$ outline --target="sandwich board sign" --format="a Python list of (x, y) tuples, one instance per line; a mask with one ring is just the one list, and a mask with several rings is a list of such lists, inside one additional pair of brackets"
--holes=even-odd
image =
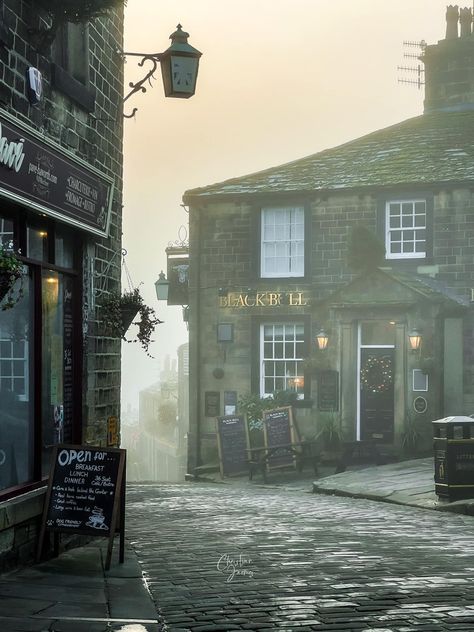
[(243, 416), (233, 415), (217, 417), (217, 435), (221, 477), (241, 474), (248, 471), (248, 455), (247, 451), (248, 443), (247, 427)]
[(280, 467), (289, 466), (295, 466), (295, 459), (293, 445), (295, 442), (295, 433), (291, 407), (284, 407), (276, 409), (264, 411), (263, 416), (264, 437), (265, 445), (267, 449), (267, 470)]
[(43, 514), (37, 557), (39, 562), (46, 531), (51, 531), (57, 534), (61, 533), (108, 537), (109, 541), (106, 562), (106, 570), (110, 569), (113, 541), (116, 531), (120, 531), (120, 544), (119, 559), (122, 564), (124, 560), (125, 492), (126, 451), (122, 449), (71, 445), (59, 445), (54, 448), (50, 475)]

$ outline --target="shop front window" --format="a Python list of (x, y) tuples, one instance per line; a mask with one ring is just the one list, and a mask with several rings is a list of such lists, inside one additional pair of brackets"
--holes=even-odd
[(42, 415), (43, 455), (42, 464), (43, 474), (48, 474), (50, 458), (52, 448), (59, 443), (72, 441), (73, 344), (72, 346), (73, 322), (72, 305), (73, 297), (72, 280), (68, 277), (52, 270), (44, 270), (42, 277), (42, 337), (43, 341), (42, 360)]
[(3, 249), (11, 251), (14, 249), (14, 241), (13, 222), (8, 219), (0, 217), (0, 245)]
[(32, 259), (39, 261), (48, 261), (48, 233), (46, 229), (31, 226), (27, 226), (26, 232), (27, 240), (27, 256)]
[(0, 490), (32, 481), (34, 474), (34, 425), (33, 402), (34, 398), (33, 369), (33, 355), (34, 343), (32, 285), (29, 275), (23, 279), (23, 295), (15, 307), (7, 310), (0, 310)]

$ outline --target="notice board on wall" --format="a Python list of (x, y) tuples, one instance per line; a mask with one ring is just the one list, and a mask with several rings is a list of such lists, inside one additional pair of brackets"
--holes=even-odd
[[(295, 465), (295, 459), (293, 450), (291, 446), (295, 441), (295, 434), (291, 407), (283, 407), (277, 409), (264, 411), (263, 418), (265, 447), (271, 450), (267, 458), (268, 469), (279, 467)], [(278, 448), (278, 446), (289, 446), (285, 447)]]
[(243, 416), (231, 415), (217, 418), (217, 432), (219, 456), (221, 476), (223, 477), (241, 474), (248, 471), (248, 456), (247, 449), (249, 444), (246, 424)]
[(123, 562), (124, 553), (125, 503), (125, 482), (126, 450), (87, 446), (59, 445), (54, 448), (51, 471), (44, 508), (37, 559), (40, 558), (46, 531), (93, 536), (109, 537), (109, 544), (106, 563), (106, 569), (110, 567), (113, 539), (118, 529), (120, 533), (120, 562)]

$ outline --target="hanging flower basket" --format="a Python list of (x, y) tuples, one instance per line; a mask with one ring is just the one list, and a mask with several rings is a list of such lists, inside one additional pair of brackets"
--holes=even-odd
[[(149, 346), (152, 341), (151, 337), (157, 325), (164, 322), (157, 318), (154, 309), (146, 305), (137, 287), (129, 292), (125, 292), (121, 295), (117, 293), (110, 294), (107, 299), (102, 302), (102, 321), (108, 334), (113, 337), (121, 338), (128, 342), (139, 342), (147, 354)], [(135, 338), (127, 339), (125, 336), (132, 323), (138, 325), (138, 332)], [(137, 316), (137, 321), (133, 321)]]
[(134, 319), (138, 315), (139, 307), (133, 304), (121, 304), (120, 308), (121, 328), (122, 336), (123, 338), (131, 325)]
[(0, 308), (4, 311), (13, 307), (23, 296), (23, 288), (21, 283), (19, 288), (15, 291), (14, 287), (17, 281), (23, 279), (24, 273), (24, 267), (22, 262), (17, 258), (16, 254), (0, 245)]

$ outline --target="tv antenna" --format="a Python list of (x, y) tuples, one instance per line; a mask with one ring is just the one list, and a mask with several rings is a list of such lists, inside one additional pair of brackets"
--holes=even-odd
[[(398, 83), (414, 85), (421, 89), (421, 86), (424, 85), (424, 68), (420, 62), (415, 66), (397, 66), (397, 70), (400, 71), (410, 73), (415, 73), (416, 77), (412, 79), (404, 78), (399, 78)], [(404, 41), (403, 45), (410, 49), (418, 49), (418, 53), (404, 52), (404, 58), (421, 60), (422, 56), (423, 56), (427, 45), (425, 41), (421, 40), (422, 41)]]

